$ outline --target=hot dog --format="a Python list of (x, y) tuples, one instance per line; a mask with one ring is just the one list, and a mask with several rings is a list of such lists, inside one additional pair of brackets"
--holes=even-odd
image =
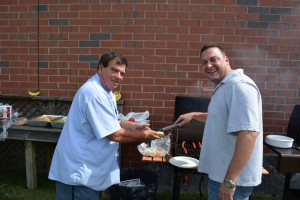
[(181, 145), (182, 148), (185, 154), (187, 154), (187, 148), (186, 150), (185, 145), (186, 141), (183, 141)]

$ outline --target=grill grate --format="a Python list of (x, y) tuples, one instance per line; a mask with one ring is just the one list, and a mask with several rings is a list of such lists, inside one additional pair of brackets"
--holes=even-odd
[(189, 125), (175, 128), (174, 147), (174, 155), (177, 156), (185, 156), (192, 157), (198, 159), (199, 159), (201, 149), (202, 145), (201, 142), (203, 133), (204, 125), (203, 123), (195, 121), (192, 121)]
[(204, 124), (193, 120), (194, 121), (191, 121), (189, 125), (175, 128), (174, 147), (174, 155), (177, 156), (185, 156), (192, 157), (198, 159), (199, 159), (199, 157), (202, 145), (201, 142), (204, 128)]
[[(192, 157), (198, 159), (199, 159), (200, 152), (201, 150), (198, 144), (198, 142), (194, 142), (194, 145), (192, 142), (186, 143), (187, 142), (182, 142), (180, 143), (176, 143), (175, 148), (175, 156), (187, 156)], [(181, 147), (184, 146), (185, 150)], [(195, 147), (196, 145), (196, 149)]]

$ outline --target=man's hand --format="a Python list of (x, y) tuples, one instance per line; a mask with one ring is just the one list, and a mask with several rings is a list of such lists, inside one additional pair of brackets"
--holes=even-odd
[(220, 200), (233, 200), (233, 196), (235, 189), (236, 188), (227, 188), (223, 182), (220, 187), (219, 194)]
[(147, 130), (145, 130), (144, 133), (145, 133), (145, 137), (144, 142), (146, 143), (151, 141), (152, 140), (161, 138), (155, 133), (157, 132), (150, 129)]
[(177, 123), (180, 125), (178, 126), (183, 126), (189, 124), (190, 122), (193, 118), (193, 113), (185, 113), (187, 114), (180, 115), (176, 121), (174, 122), (175, 124)]

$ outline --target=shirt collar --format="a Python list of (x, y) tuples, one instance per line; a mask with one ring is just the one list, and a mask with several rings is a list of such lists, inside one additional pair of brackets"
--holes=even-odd
[(104, 86), (101, 80), (101, 78), (99, 74), (97, 72), (94, 76), (94, 77), (99, 84), (104, 90), (105, 91), (108, 93), (111, 93), (108, 91), (107, 90)]
[(233, 70), (226, 75), (222, 80), (216, 87), (213, 93), (211, 94), (213, 95), (221, 85), (226, 84), (226, 82), (232, 78), (233, 77), (240, 74), (243, 74), (243, 69), (235, 69), (237, 70)]

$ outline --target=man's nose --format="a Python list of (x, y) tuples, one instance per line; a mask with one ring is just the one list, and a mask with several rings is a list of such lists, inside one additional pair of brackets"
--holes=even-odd
[(212, 63), (209, 59), (207, 62), (207, 67), (209, 67), (213, 66), (213, 61)]
[(121, 72), (117, 72), (116, 75), (116, 76), (118, 79), (122, 79), (122, 75)]
[(205, 67), (204, 70), (208, 70), (214, 66), (212, 64), (208, 62)]

